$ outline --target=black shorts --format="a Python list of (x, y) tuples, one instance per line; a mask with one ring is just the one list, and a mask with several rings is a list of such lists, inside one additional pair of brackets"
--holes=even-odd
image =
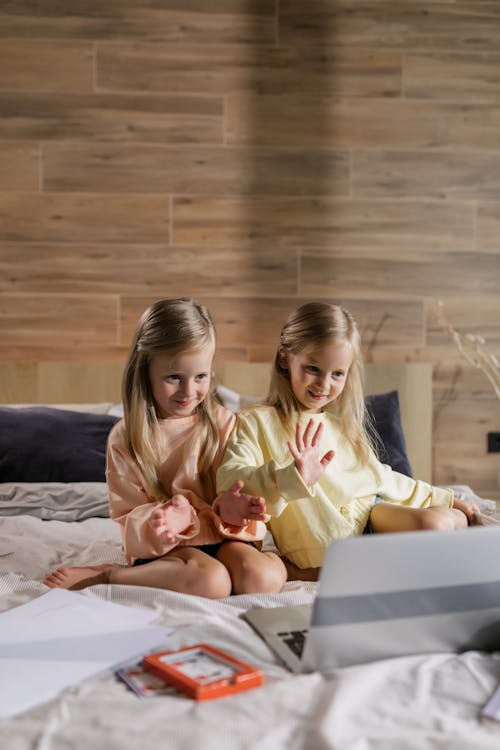
[[(230, 541), (240, 541), (238, 540), (225, 539), (217, 543), (204, 545), (194, 546), (194, 548), (199, 550), (203, 552), (211, 557), (215, 558), (221, 546)], [(160, 558), (140, 558), (134, 561), (133, 566), (137, 566), (149, 563)], [(253, 542), (242, 542), (244, 543), (253, 545)]]
[[(375, 533), (373, 530), (369, 518), (368, 521), (363, 531), (363, 534), (371, 534)], [(384, 502), (383, 498), (377, 495), (375, 498), (372, 508), (376, 505), (380, 503)]]

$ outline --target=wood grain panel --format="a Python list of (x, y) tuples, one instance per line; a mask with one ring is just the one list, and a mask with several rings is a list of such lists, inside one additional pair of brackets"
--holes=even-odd
[(494, 253), (497, 257), (500, 253), (500, 201), (490, 203), (478, 204), (477, 229), (477, 246), (481, 251)]
[(59, 347), (63, 346), (72, 347), (81, 344), (116, 344), (117, 318), (117, 300), (111, 297), (62, 294), (29, 295), (3, 294), (0, 298), (0, 339), (4, 346), (9, 343), (19, 346), (25, 343), (29, 344), (35, 339), (39, 345), (51, 346), (56, 342)]
[[(442, 296), (444, 277), (454, 295), (463, 294), (462, 305), (466, 297), (475, 299), (480, 294), (497, 296), (500, 261), (492, 255), (476, 253), (427, 253), (425, 257), (403, 257), (402, 252), (399, 259), (387, 259), (382, 256), (374, 257), (358, 254), (354, 256), (332, 252), (320, 255), (312, 251), (303, 251), (301, 258), (301, 293), (312, 296), (336, 293), (357, 297), (417, 299)], [(360, 275), (360, 265), (364, 271)]]
[(497, 3), (490, 0), (434, 0), (431, 4), (425, 0), (414, 0), (402, 3), (397, 0), (371, 0), (361, 3), (354, 3), (350, 0), (310, 0), (306, 5), (293, 0), (280, 0), (279, 7), (280, 39), (286, 43), (302, 43), (306, 41), (312, 44), (326, 38), (340, 45), (353, 45), (366, 44), (384, 48), (411, 48), (440, 50), (444, 47), (497, 50), (498, 40), (497, 32), (500, 19), (500, 8)]
[(31, 191), (39, 189), (40, 179), (40, 149), (34, 145), (29, 144), (5, 143), (0, 143), (0, 191)]
[(155, 142), (187, 142), (220, 143), (222, 139), (222, 102), (221, 97), (195, 96), (84, 94), (67, 94), (63, 97), (56, 94), (34, 92), (29, 95), (14, 93), (0, 93), (0, 110), (2, 114), (0, 121), (0, 139), (37, 139), (48, 140), (101, 139), (125, 141), (131, 143), (144, 141)]
[(491, 151), (477, 152), (441, 153), (438, 160), (435, 153), (421, 149), (417, 151), (357, 151), (352, 154), (352, 173), (353, 195), (362, 197), (388, 196), (411, 197), (429, 197), (462, 200), (500, 199), (500, 153)]
[(470, 104), (403, 99), (318, 97), (303, 95), (279, 97), (279, 107), (273, 97), (234, 93), (227, 96), (227, 135), (229, 143), (292, 146), (384, 149), (459, 148), (500, 148), (500, 108), (498, 100), (487, 103)]
[(0, 290), (8, 292), (100, 294), (119, 294), (126, 290), (131, 293), (142, 291), (145, 286), (160, 295), (167, 293), (171, 262), (166, 245), (128, 245), (123, 243), (111, 244), (47, 244), (14, 242), (0, 244)]
[(161, 242), (166, 240), (169, 228), (169, 207), (167, 198), (158, 195), (142, 196), (87, 195), (52, 193), (39, 194), (31, 193), (4, 193), (0, 194), (0, 237), (6, 241), (25, 241), (56, 242), (62, 241), (81, 242)]
[[(462, 399), (450, 400), (435, 418), (435, 442), (434, 453), (435, 481), (439, 483), (446, 482), (460, 484), (468, 484), (475, 488), (476, 493), (488, 498), (488, 492), (496, 490), (499, 496), (500, 485), (496, 487), (491, 477), (497, 477), (500, 467), (497, 454), (486, 453), (487, 439), (487, 432), (497, 430), (500, 423), (500, 400), (491, 399), (482, 401)], [(457, 432), (457, 424), (464, 424), (464, 414), (467, 414), (467, 425)], [(453, 451), (448, 450), (453, 444)]]
[(334, 199), (253, 199), (241, 200), (230, 198), (175, 198), (173, 204), (173, 241), (179, 244), (222, 245), (253, 242), (257, 237), (260, 241), (285, 245), (346, 249), (376, 249), (384, 251), (388, 248), (398, 248), (402, 254), (412, 250), (440, 249), (472, 250), (474, 237), (475, 213), (473, 206), (412, 201), (399, 202), (361, 201)]
[(257, 38), (272, 42), (275, 34), (274, 0), (212, 0), (208, 3), (197, 0), (164, 0), (160, 3), (155, 0), (93, 0), (74, 0), (61, 11), (60, 0), (44, 0), (42, 4), (35, 5), (27, 0), (18, 0), (0, 6), (0, 33), (6, 37), (22, 37), (119, 39), (127, 38), (148, 40), (181, 41), (188, 43), (210, 42), (219, 44), (251, 40)]
[[(497, 98), (492, 102), (481, 102), (454, 105), (455, 115), (447, 113), (445, 117), (441, 122), (442, 126), (441, 135), (441, 144), (452, 150), (459, 152), (463, 148), (477, 149), (480, 151), (484, 149), (498, 149), (500, 145), (500, 109)], [(440, 109), (446, 108), (446, 105), (440, 105)]]
[[(69, 145), (49, 144), (43, 150), (44, 176), (43, 188), (49, 190), (99, 192), (129, 192), (132, 184), (135, 192), (158, 192), (236, 195), (240, 194), (299, 195), (320, 193), (348, 195), (350, 188), (349, 155), (340, 151), (310, 150), (306, 153), (296, 149), (255, 149), (221, 146), (210, 147), (190, 146), (169, 147), (138, 145), (132, 150), (128, 145), (78, 144)], [(332, 177), (327, 181), (317, 181), (320, 173), (327, 173)]]
[(28, 361), (20, 363), (6, 362), (2, 362), (0, 369), (0, 403), (4, 404), (15, 403), (21, 403), (28, 404), (37, 402), (36, 375), (37, 363)]
[[(282, 324), (287, 315), (296, 305), (296, 298), (274, 299), (264, 300), (257, 297), (249, 299), (245, 298), (238, 299), (238, 313), (235, 315), (234, 302), (220, 297), (198, 297), (199, 301), (207, 306), (213, 316), (218, 338), (218, 348), (239, 348), (244, 350), (247, 345), (255, 340), (271, 342), (274, 347), (278, 339)], [(121, 342), (130, 340), (138, 320), (145, 308), (153, 301), (149, 297), (122, 297)]]
[[(200, 301), (208, 307), (214, 319), (218, 335), (218, 347), (225, 348), (252, 347), (256, 342), (269, 353), (262, 361), (270, 360), (276, 350), (282, 326), (290, 313), (297, 307), (312, 298), (286, 298), (280, 299), (242, 298), (238, 300), (238, 315), (235, 312), (233, 300), (217, 297), (199, 297)], [(349, 309), (356, 318), (366, 349), (373, 345), (375, 340), (382, 345), (389, 343), (399, 344), (422, 338), (423, 332), (423, 306), (418, 303), (401, 301), (389, 303), (385, 301), (336, 298), (326, 298), (325, 301), (342, 304)], [(120, 343), (124, 344), (130, 340), (140, 315), (153, 300), (145, 297), (137, 298), (123, 297)]]
[(93, 394), (97, 392), (101, 394), (100, 400), (115, 403), (121, 403), (121, 384), (124, 362), (109, 362), (103, 367), (91, 362), (79, 362), (62, 368), (59, 363), (42, 362), (39, 366), (37, 373), (37, 393), (43, 394), (45, 403), (93, 403), (95, 398)]
[(253, 296), (293, 296), (297, 294), (298, 262), (296, 251), (283, 248), (271, 251), (268, 247), (236, 248), (212, 248), (202, 253), (198, 247), (189, 249), (164, 245), (124, 244), (40, 244), (15, 242), (0, 244), (0, 291), (42, 293), (120, 294), (141, 295), (146, 288), (156, 298), (184, 295), (195, 296), (218, 295), (222, 290), (225, 297)]
[(9, 362), (0, 364), (0, 404), (30, 404), (55, 405), (62, 404), (67, 408), (86, 411), (86, 404), (92, 404), (103, 413), (114, 403), (121, 401), (120, 386), (121, 373), (123, 368), (121, 364), (97, 362), (85, 363), (63, 362)]
[(498, 102), (500, 95), (500, 55), (495, 53), (465, 53), (461, 51), (447, 51), (433, 54), (415, 54), (409, 53), (405, 56), (403, 80), (405, 96), (418, 98), (453, 99), (457, 101), (493, 100)]
[(183, 44), (99, 44), (97, 48), (97, 84), (100, 89), (184, 92), (202, 92), (216, 94), (251, 91), (268, 94), (304, 93), (323, 95), (342, 94), (350, 96), (396, 96), (401, 94), (401, 53), (397, 51), (382, 51), (374, 49), (345, 49), (333, 46), (285, 46), (265, 47), (255, 43), (246, 45), (226, 45), (222, 46), (206, 45), (187, 47)]
[(119, 346), (118, 344), (80, 343), (76, 346), (70, 345), (64, 340), (60, 342), (56, 339), (49, 343), (37, 345), (25, 340), (20, 344), (16, 342), (9, 342), (4, 345), (0, 338), (0, 362), (24, 363), (29, 362), (37, 363), (43, 361), (60, 362), (64, 356), (64, 361), (77, 363), (86, 362), (98, 362), (103, 363), (124, 361), (128, 353), (129, 346)]
[(62, 404), (69, 405), (98, 403), (107, 402), (111, 404), (121, 402), (121, 377), (123, 370), (123, 362), (56, 362), (40, 362), (2, 363), (0, 370), (0, 404), (19, 403)]
[(8, 39), (1, 42), (0, 49), (0, 89), (21, 90), (35, 90), (84, 92), (93, 90), (94, 53), (92, 44), (60, 41), (55, 45), (53, 41)]
[(7, 361), (123, 362), (138, 315), (156, 298), (189, 294), (209, 302), (220, 326), (218, 358), (247, 361), (271, 360), (276, 346), (275, 332), (288, 312), (308, 298), (342, 299), (356, 313), (363, 331), (365, 359), (373, 363), (430, 362), (434, 365), (434, 409), (437, 416), (453, 411), (454, 432), (437, 419), (434, 470), (444, 482), (481, 480), (485, 493), (498, 490), (499, 473), (486, 453), (483, 427), (469, 429), (488, 401), (493, 415), (492, 386), (482, 372), (462, 360), (449, 336), (432, 321), (432, 301), (444, 298), (451, 321), (464, 331), (483, 335), (493, 353), (500, 357), (500, 73), (500, 4), (491, 0), (310, 0), (305, 4), (292, 0), (73, 0), (15, 1), (0, 4), (0, 293), (6, 311), (0, 332), (0, 359)]
[[(272, 348), (274, 355), (278, 344), (280, 331), (288, 315), (297, 307), (312, 298), (270, 300), (242, 299), (240, 303), (241, 314), (235, 319), (234, 313), (228, 300), (209, 299), (207, 303), (216, 322), (220, 342), (224, 345), (234, 345), (238, 342), (248, 346), (256, 340)], [(399, 343), (417, 338), (423, 331), (423, 314), (421, 305), (412, 303), (381, 303), (375, 300), (365, 300), (341, 298), (327, 298), (323, 301), (341, 304), (348, 308), (356, 318), (365, 346), (369, 347), (375, 337), (380, 344), (386, 342)]]

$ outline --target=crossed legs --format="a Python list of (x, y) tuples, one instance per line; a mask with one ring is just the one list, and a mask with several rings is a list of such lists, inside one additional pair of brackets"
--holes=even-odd
[(179, 547), (162, 557), (139, 566), (123, 566), (112, 564), (78, 567), (61, 567), (47, 576), (43, 583), (52, 588), (63, 588), (75, 590), (101, 583), (112, 583), (126, 585), (140, 585), (217, 599), (226, 597), (233, 593), (279, 592), (286, 579), (286, 570), (278, 556), (271, 553), (262, 553), (251, 545), (240, 542), (228, 542), (221, 546), (215, 558), (194, 547)]

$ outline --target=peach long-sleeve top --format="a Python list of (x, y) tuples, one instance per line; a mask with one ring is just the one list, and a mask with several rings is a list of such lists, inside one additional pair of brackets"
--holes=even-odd
[[(120, 420), (112, 429), (108, 439), (106, 476), (109, 494), (110, 515), (121, 527), (124, 552), (130, 564), (139, 558), (155, 558), (165, 554), (177, 546), (197, 546), (216, 543), (228, 538), (243, 541), (257, 541), (265, 536), (265, 525), (261, 522), (252, 522), (242, 527), (226, 526), (213, 508), (215, 497), (207, 497), (199, 477), (197, 466), (200, 449), (199, 439), (194, 438), (198, 415), (183, 418), (167, 419), (159, 421), (160, 433), (160, 454), (164, 457), (159, 470), (160, 480), (171, 496), (180, 495), (187, 501), (182, 504), (181, 512), (185, 514), (185, 527), (174, 544), (167, 542), (163, 535), (157, 536), (150, 524), (152, 514), (157, 506), (157, 502), (146, 485), (139, 468), (129, 452), (126, 441), (124, 420)], [(217, 406), (215, 415), (220, 437), (220, 447), (214, 462), (214, 471), (219, 466), (229, 437), (234, 426), (235, 418), (233, 413), (221, 406)]]

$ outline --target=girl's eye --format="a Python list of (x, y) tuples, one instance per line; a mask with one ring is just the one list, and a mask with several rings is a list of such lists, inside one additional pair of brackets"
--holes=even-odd
[(201, 373), (195, 377), (196, 381), (201, 382), (207, 378), (209, 376), (205, 373)]
[(319, 371), (319, 369), (317, 367), (310, 365), (305, 367), (306, 371), (313, 374), (317, 374)]
[(173, 375), (169, 375), (165, 376), (165, 380), (171, 382), (177, 382), (180, 380), (180, 376), (179, 375), (171, 374)]

